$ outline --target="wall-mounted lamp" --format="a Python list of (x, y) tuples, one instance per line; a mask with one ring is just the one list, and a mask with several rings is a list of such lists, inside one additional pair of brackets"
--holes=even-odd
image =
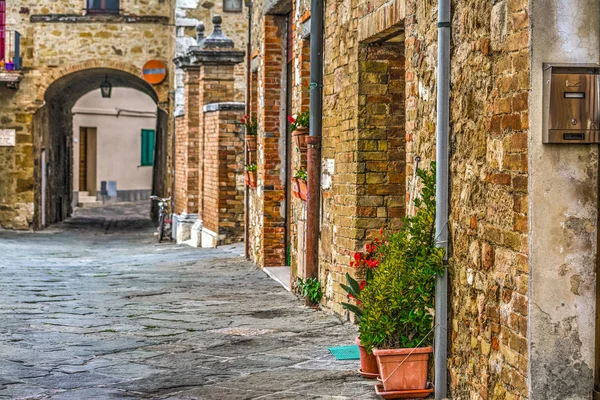
[(106, 75), (105, 80), (100, 86), (102, 98), (111, 98), (112, 90), (112, 85), (108, 80)]

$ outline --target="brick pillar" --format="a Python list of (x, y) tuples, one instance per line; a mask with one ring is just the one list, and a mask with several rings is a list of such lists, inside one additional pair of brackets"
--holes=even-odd
[[(176, 58), (176, 63), (185, 61), (188, 65), (188, 71), (198, 71), (193, 80), (186, 81), (186, 92), (194, 93), (194, 100), (188, 104), (186, 99), (186, 115), (188, 108), (193, 108), (192, 114), (198, 118), (194, 122), (198, 132), (196, 143), (194, 144), (196, 157), (189, 157), (191, 150), (188, 151), (188, 170), (197, 172), (195, 176), (195, 185), (198, 202), (197, 211), (200, 221), (211, 218), (214, 205), (214, 192), (206, 193), (207, 176), (210, 175), (208, 180), (213, 179), (211, 163), (218, 154), (213, 154), (210, 140), (207, 136), (206, 122), (203, 108), (210, 104), (234, 101), (235, 96), (234, 87), (234, 66), (244, 61), (245, 52), (234, 50), (234, 42), (225, 36), (221, 30), (222, 18), (216, 14), (213, 18), (214, 32), (204, 39), (204, 26), (201, 22), (197, 28), (198, 35), (196, 46), (192, 46), (184, 57)], [(202, 224), (195, 224), (191, 233), (192, 245), (204, 245), (203, 240), (204, 236)], [(215, 245), (210, 237), (208, 246)], [(217, 229), (211, 233), (219, 234)]]
[(280, 22), (284, 20), (280, 17), (271, 15), (265, 15), (263, 24), (262, 67), (262, 92), (263, 106), (258, 120), (262, 127), (258, 140), (262, 149), (262, 161), (258, 167), (258, 180), (263, 192), (262, 228), (262, 260), (263, 266), (280, 266), (285, 264), (285, 219), (282, 214), (282, 209), (285, 199), (285, 183), (282, 179), (282, 160), (280, 156), (280, 136), (285, 126), (281, 127), (282, 88), (281, 86), (284, 60), (282, 55), (286, 45), (283, 40), (285, 36), (285, 25)]
[(243, 182), (244, 166), (244, 143), (242, 138), (240, 121), (245, 109), (244, 103), (227, 103), (214, 103), (204, 106), (204, 130), (206, 139), (204, 153), (204, 186), (203, 190), (204, 204), (202, 240), (203, 247), (209, 247), (243, 241), (244, 235), (244, 186)]

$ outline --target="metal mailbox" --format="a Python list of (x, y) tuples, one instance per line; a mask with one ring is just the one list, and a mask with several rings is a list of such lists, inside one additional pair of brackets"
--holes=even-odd
[(586, 143), (600, 143), (600, 65), (556, 65), (544, 64), (544, 106), (543, 143), (577, 144)]

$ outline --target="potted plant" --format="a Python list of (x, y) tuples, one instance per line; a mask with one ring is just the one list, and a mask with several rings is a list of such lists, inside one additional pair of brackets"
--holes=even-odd
[(290, 128), (292, 135), (297, 151), (302, 152), (307, 152), (306, 135), (307, 137), (309, 132), (310, 112), (306, 111), (301, 113), (297, 114), (295, 118), (291, 116), (288, 117), (288, 121), (290, 124)]
[[(301, 167), (301, 168), (297, 169), (293, 177), (298, 189), (298, 195), (300, 199), (305, 200), (307, 199), (307, 183), (308, 175), (306, 169)], [(292, 189), (294, 190), (294, 185), (292, 185)]]
[(305, 299), (306, 305), (314, 308), (318, 308), (318, 305), (322, 297), (322, 291), (320, 281), (316, 278), (307, 278), (303, 280), (302, 278), (298, 278), (296, 286), (300, 293)]
[(443, 250), (436, 247), (434, 234), (435, 198), (435, 163), (428, 171), (418, 170), (417, 175), (423, 182), (421, 194), (414, 202), (417, 211), (415, 215), (404, 218), (402, 230), (388, 236), (385, 244), (381, 245), (382, 260), (369, 283), (361, 293), (363, 311), (359, 324), (361, 341), (367, 351), (372, 352), (377, 358), (383, 388), (377, 387), (377, 393), (412, 391), (412, 398), (427, 397), (434, 389), (427, 389), (427, 376), (429, 355), (433, 352), (432, 345), (434, 325), (433, 313), (436, 275), (444, 272), (443, 257)]
[[(365, 278), (360, 283), (356, 280), (348, 273), (346, 273), (346, 285), (342, 284), (340, 286), (346, 291), (349, 302), (341, 302), (342, 306), (354, 314), (357, 321), (359, 321), (363, 313), (361, 294), (372, 279), (374, 270), (379, 264), (381, 259), (381, 255), (379, 251), (380, 240), (378, 238), (365, 245), (365, 252), (358, 252), (354, 254), (354, 260), (350, 262), (350, 266), (364, 271)], [(372, 354), (368, 352), (362, 344), (359, 336), (357, 336), (355, 342), (359, 349), (361, 367), (359, 371), (364, 378), (371, 379), (375, 379), (379, 374), (376, 357)], [(384, 230), (380, 230), (381, 235)]]
[(241, 121), (245, 128), (245, 141), (247, 150), (251, 152), (256, 151), (257, 147), (257, 139), (258, 125), (256, 116), (252, 115), (244, 115)]
[(255, 188), (256, 186), (257, 164), (249, 164), (245, 166), (245, 181), (246, 185), (251, 186), (249, 187)]

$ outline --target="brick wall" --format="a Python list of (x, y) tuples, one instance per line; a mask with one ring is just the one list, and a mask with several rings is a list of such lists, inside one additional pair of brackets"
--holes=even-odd
[(204, 176), (204, 227), (224, 237), (217, 243), (228, 244), (243, 241), (244, 235), (244, 224), (243, 145), (240, 121), (243, 115), (243, 110), (230, 110), (205, 112), (204, 127), (206, 142), (203, 160)]
[(286, 17), (281, 16), (265, 15), (258, 18), (259, 33), (256, 45), (258, 49), (257, 93), (258, 107), (258, 144), (257, 167), (258, 190), (252, 190), (249, 201), (250, 209), (250, 232), (249, 245), (252, 260), (262, 266), (280, 266), (285, 264), (285, 219), (284, 215), (285, 199), (285, 181), (283, 167), (285, 151), (285, 138), (282, 134), (284, 116), (282, 113), (284, 90), (282, 86), (284, 67)]
[(199, 68), (187, 68), (185, 74), (185, 112), (183, 116), (176, 118), (176, 152), (175, 175), (175, 187), (176, 213), (185, 212), (191, 214), (198, 212), (198, 204), (199, 194), (198, 181), (199, 161), (200, 111), (200, 72)]

